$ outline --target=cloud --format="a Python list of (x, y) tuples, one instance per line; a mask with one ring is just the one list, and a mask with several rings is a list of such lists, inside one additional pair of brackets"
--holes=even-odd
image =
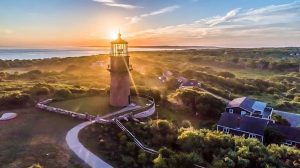
[(141, 8), (141, 7), (129, 4), (117, 3), (113, 0), (91, 0), (95, 2), (101, 3), (107, 6), (116, 7), (128, 9)]
[(213, 17), (213, 18), (208, 20), (207, 23), (207, 25), (208, 23), (210, 27), (217, 25), (221, 23), (226, 22), (235, 17), (239, 11), (241, 9), (236, 9), (229, 11), (226, 15), (221, 17), (222, 16)]
[(107, 3), (106, 5), (108, 6), (117, 7), (129, 9), (140, 8), (142, 8), (137, 6), (127, 4), (113, 3)]
[(178, 5), (175, 5), (167, 7), (154, 11), (152, 11), (152, 12), (140, 15), (131, 17), (128, 17), (126, 18), (130, 20), (130, 23), (135, 23), (139, 22), (142, 18), (145, 18), (151, 16), (160, 15), (166, 13), (172, 12), (179, 8), (179, 6)]
[(129, 34), (128, 37), (133, 38), (143, 38), (149, 41), (161, 40), (163, 44), (173, 45), (181, 45), (180, 42), (187, 45), (187, 43), (203, 45), (218, 45), (227, 46), (234, 43), (237, 46), (254, 46), (258, 43), (267, 45), (286, 44), (290, 41), (299, 46), (300, 46), (300, 35), (300, 1), (281, 5), (273, 5), (261, 8), (248, 10), (236, 9), (231, 10), (223, 16), (216, 16), (198, 20), (191, 23), (188, 23), (155, 28)]
[(114, 3), (114, 0), (94, 0), (92, 1), (103, 3)]

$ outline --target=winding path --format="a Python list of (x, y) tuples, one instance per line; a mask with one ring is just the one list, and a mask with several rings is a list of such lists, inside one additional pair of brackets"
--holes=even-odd
[(91, 167), (94, 168), (111, 168), (113, 167), (102, 160), (97, 156), (91, 152), (81, 144), (78, 138), (78, 133), (79, 135), (80, 130), (89, 125), (93, 123), (92, 121), (86, 121), (88, 122), (84, 122), (74, 127), (70, 130), (68, 132), (66, 136), (66, 141), (70, 149), (80, 158), (87, 164)]
[[(96, 121), (86, 121), (74, 127), (70, 130), (68, 132), (66, 136), (66, 140), (67, 144), (72, 151), (81, 159), (92, 168), (112, 168), (112, 166), (107, 163), (91, 152), (80, 143), (78, 136), (79, 132), (84, 128), (94, 123)], [(140, 106), (136, 106), (130, 105), (132, 106), (128, 106), (120, 110), (101, 117), (100, 118), (104, 119), (109, 117), (117, 115), (122, 114), (131, 110), (134, 110), (140, 108)]]

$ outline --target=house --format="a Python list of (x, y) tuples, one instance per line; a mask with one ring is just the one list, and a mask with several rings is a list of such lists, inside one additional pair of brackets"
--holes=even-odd
[(201, 85), (201, 83), (195, 80), (188, 80), (184, 82), (183, 81), (180, 85), (180, 88), (187, 87), (200, 87)]
[(233, 113), (238, 114), (242, 116), (245, 115), (253, 117), (261, 118), (266, 119), (271, 119), (273, 108), (267, 106), (267, 103), (266, 103), (259, 101), (246, 97), (240, 97), (242, 98), (237, 98), (229, 102), (226, 107), (225, 111), (229, 113)]
[(241, 136), (243, 136), (247, 138), (257, 138), (260, 142), (264, 143), (264, 131), (270, 121), (270, 120), (259, 118), (253, 117), (246, 115), (242, 115), (235, 113), (231, 113), (225, 112), (221, 114), (221, 117), (217, 124), (217, 130), (226, 133)]
[(173, 77), (173, 73), (170, 71), (165, 71), (167, 72), (163, 72), (161, 77), (160, 75), (158, 78), (161, 82), (161, 83), (165, 83), (166, 81), (172, 77)]
[(180, 76), (176, 78), (179, 83), (183, 83), (188, 81), (188, 79), (184, 77)]
[(281, 125), (276, 124), (271, 118), (273, 110), (271, 107), (267, 107), (267, 104), (247, 97), (242, 97), (233, 100), (229, 102), (225, 110), (227, 112), (223, 112), (217, 124), (217, 130), (225, 133), (239, 136), (243, 136), (247, 138), (257, 138), (260, 142), (264, 143), (265, 135), (265, 129), (271, 129), (277, 132), (282, 136), (283, 140), (282, 144), (290, 146), (294, 146), (300, 149), (300, 128)]
[(159, 79), (161, 83), (165, 83), (167, 80), (168, 79), (164, 76), (159, 76), (158, 79)]
[(172, 77), (173, 75), (174, 74), (170, 71), (167, 71), (163, 73), (163, 77), (164, 76), (168, 78)]
[(289, 146), (294, 146), (298, 148), (300, 148), (300, 128), (287, 126), (283, 125), (273, 124), (275, 123), (270, 122), (267, 127), (277, 132), (281, 135), (282, 135), (283, 139), (283, 144)]

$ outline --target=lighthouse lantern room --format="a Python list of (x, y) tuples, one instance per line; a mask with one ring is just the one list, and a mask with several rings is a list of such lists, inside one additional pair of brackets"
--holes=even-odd
[(128, 48), (128, 42), (126, 41), (121, 38), (121, 34), (119, 32), (118, 37), (119, 38), (111, 42), (111, 48), (110, 65), (107, 67), (110, 72), (111, 81), (110, 86), (110, 105), (118, 107), (122, 107), (127, 106), (130, 104), (130, 72), (132, 69), (129, 63)]

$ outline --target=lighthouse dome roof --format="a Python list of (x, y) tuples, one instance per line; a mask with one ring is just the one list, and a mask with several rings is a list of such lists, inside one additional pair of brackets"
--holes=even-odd
[(128, 42), (121, 38), (121, 34), (119, 32), (118, 37), (119, 38), (111, 42), (113, 44), (128, 44)]

